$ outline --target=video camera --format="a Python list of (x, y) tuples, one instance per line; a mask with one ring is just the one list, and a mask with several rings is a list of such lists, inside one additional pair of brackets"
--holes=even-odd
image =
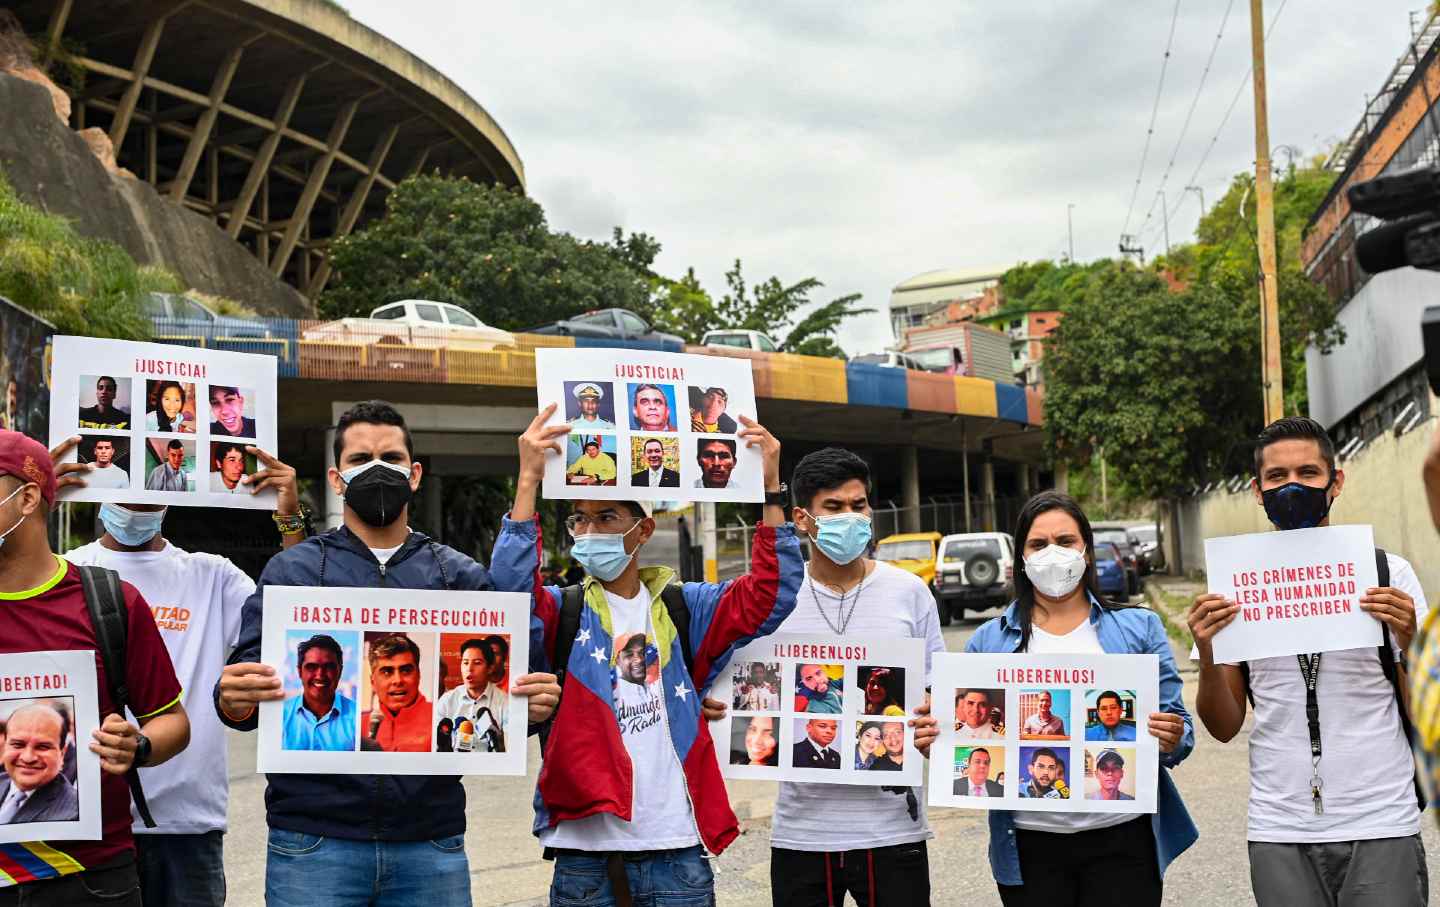
[[(1346, 192), (1352, 209), (1387, 222), (1360, 236), (1356, 242), (1357, 261), (1366, 272), (1373, 274), (1406, 266), (1440, 272), (1440, 167), (1430, 167), (1392, 176), (1382, 176), (1350, 187)], [(1425, 308), (1421, 323), (1427, 376), (1433, 393), (1440, 394), (1440, 304)]]

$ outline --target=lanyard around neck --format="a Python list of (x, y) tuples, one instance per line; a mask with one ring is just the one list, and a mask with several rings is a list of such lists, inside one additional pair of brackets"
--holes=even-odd
[(1319, 772), (1319, 767), (1322, 751), (1317, 690), (1321, 653), (1308, 655), (1302, 654), (1297, 656), (1306, 688), (1306, 714), (1310, 742), (1312, 765), (1312, 800), (1316, 815), (1323, 815), (1323, 802), (1322, 798), (1323, 780)]

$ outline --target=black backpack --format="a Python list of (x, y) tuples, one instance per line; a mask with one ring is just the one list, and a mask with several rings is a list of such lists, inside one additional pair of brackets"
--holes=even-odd
[[(1413, 746), (1417, 736), (1404, 698), (1399, 671), (1391, 641), (1391, 635), (1387, 625), (1381, 621), (1382, 640), (1377, 652), (1383, 674), (1392, 687), (1403, 732), (1407, 741)], [(1377, 575), (1377, 586), (1384, 587), (1390, 585), (1390, 572), (1385, 550), (1376, 547), (1375, 552)], [(1250, 684), (1250, 675), (1248, 663), (1242, 662), (1238, 665), (1242, 675), (1246, 696), (1252, 706), (1254, 702)], [(1416, 797), (1421, 811), (1425, 810), (1427, 804), (1417, 769), (1414, 781)]]
[[(561, 588), (561, 604), (556, 633), (555, 670), (558, 682), (563, 689), (569, 659), (577, 633), (584, 604), (584, 588), (582, 583)], [(689, 635), (690, 613), (683, 594), (683, 585), (671, 582), (661, 591), (661, 598), (676, 630), (687, 672), (693, 669), (694, 659)]]
[[(128, 625), (128, 609), (123, 596), (118, 573), (109, 569), (93, 566), (77, 566), (88, 611), (109, 685), (109, 693), (116, 711), (123, 717), (129, 704), (129, 693), (126, 681), (126, 656)], [(137, 811), (146, 828), (155, 828), (156, 824), (150, 813), (137, 768), (132, 766), (125, 776)]]

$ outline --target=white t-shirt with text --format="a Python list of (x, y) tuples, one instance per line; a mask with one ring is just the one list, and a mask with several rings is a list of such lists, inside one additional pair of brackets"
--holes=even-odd
[[(1061, 813), (1016, 811), (1013, 816), (1014, 823), (1018, 828), (1056, 833), (1070, 833), (1114, 826), (1139, 817), (1139, 813)], [(1028, 649), (1029, 654), (1104, 654), (1096, 629), (1087, 617), (1074, 629), (1063, 635), (1051, 634), (1038, 627), (1033, 627)], [(1084, 797), (1083, 764), (1067, 766), (1071, 798)], [(1077, 742), (1083, 740), (1083, 728), (1069, 727), (1074, 722), (1071, 715), (1061, 715), (1062, 719), (1071, 733), (1071, 739)], [(1017, 782), (1024, 776), (1025, 769), (1019, 765), (1014, 770)], [(1069, 750), (1061, 749), (1062, 754), (1068, 754)]]
[(121, 552), (106, 548), (97, 541), (67, 553), (66, 558), (76, 565), (94, 565), (116, 570), (123, 580), (133, 585), (149, 604), (183, 690), (182, 703), (190, 723), (190, 742), (185, 750), (161, 766), (140, 769), (147, 801), (157, 827), (149, 830), (135, 817), (133, 831), (137, 834), (198, 834), (227, 828), (228, 764), (225, 729), (218, 719), (212, 697), (215, 684), (238, 637), (243, 606), (256, 584), (228, 559), (212, 554), (186, 551), (168, 542), (160, 551)]
[[(651, 663), (654, 635), (650, 622), (651, 593), (644, 586), (636, 597), (628, 599), (606, 592), (616, 652), (612, 652), (612, 666), (619, 651), (634, 634), (643, 634), (646, 654), (646, 683), (634, 683), (612, 667), (613, 700), (622, 740), (632, 763), (632, 820), (627, 822), (610, 813), (594, 814), (578, 820), (564, 821), (540, 832), (542, 846), (587, 851), (637, 851), (687, 848), (699, 844), (698, 828), (692, 814), (680, 759), (669, 731), (658, 662)], [(573, 762), (571, 770), (585, 771), (582, 758)]]
[[(1272, 843), (1322, 843), (1412, 836), (1419, 832), (1420, 818), (1413, 783), (1414, 761), (1400, 723), (1393, 687), (1382, 674), (1377, 647), (1323, 653), (1316, 680), (1322, 745), (1321, 763), (1323, 814), (1316, 816), (1311, 791), (1312, 763), (1306, 708), (1306, 687), (1295, 655), (1249, 661), (1250, 686), (1254, 699), (1255, 718), (1249, 741), (1251, 787), (1247, 840)], [(1428, 610), (1424, 592), (1409, 561), (1387, 552), (1391, 586), (1411, 595), (1420, 625)]]
[[(831, 852), (875, 848), (922, 841), (934, 836), (926, 819), (924, 789), (916, 787), (917, 819), (910, 818), (906, 796), (879, 787), (781, 782), (772, 823), (771, 844), (777, 848), (810, 852)], [(858, 592), (848, 592), (844, 606), (850, 621), (844, 625), (847, 638), (918, 638), (926, 641), (925, 685), (929, 683), (932, 654), (945, 651), (933, 595), (924, 582), (911, 573), (878, 561)], [(825, 619), (839, 626), (840, 596), (822, 585), (815, 585), (806, 573), (794, 611), (779, 627), (777, 633), (811, 633), (833, 635), (835, 631)], [(920, 760), (921, 754), (909, 747), (903, 758)], [(908, 721), (918, 703), (905, 702)]]

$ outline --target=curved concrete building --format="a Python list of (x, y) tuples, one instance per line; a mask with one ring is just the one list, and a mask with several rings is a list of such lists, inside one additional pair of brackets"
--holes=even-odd
[(503, 130), (477, 102), (424, 61), (351, 18), (337, 4), (317, 0), (20, 0), (10, 5), (57, 73), (83, 73), (81, 88), (70, 87), (74, 128), (99, 127), (111, 137), (118, 163), (177, 202), (212, 219), (278, 276), (313, 299), (329, 280), (326, 246), (382, 212), (386, 194), (401, 178), (423, 169), (524, 189), (524, 165)]

